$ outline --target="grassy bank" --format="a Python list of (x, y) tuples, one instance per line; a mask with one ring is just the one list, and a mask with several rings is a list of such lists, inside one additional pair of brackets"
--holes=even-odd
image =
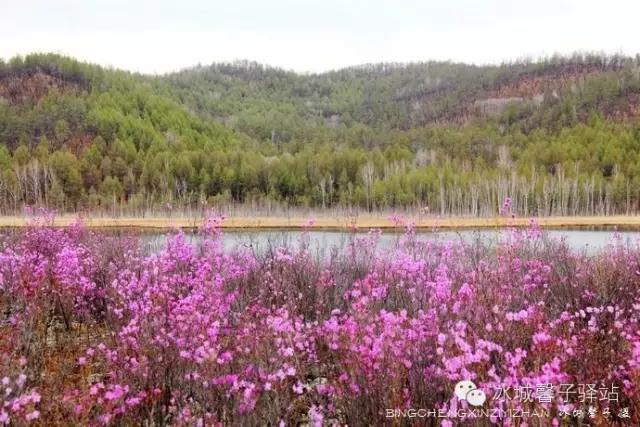
[[(163, 229), (199, 227), (202, 223), (202, 218), (168, 217), (139, 218), (133, 217), (102, 217), (96, 218), (86, 217), (83, 221), (88, 228), (140, 228)], [(408, 221), (414, 223), (416, 228), (422, 229), (441, 228), (445, 229), (484, 228), (491, 228), (511, 226), (527, 226), (530, 222), (530, 218), (508, 218), (502, 217), (478, 218), (450, 217), (446, 218), (428, 217), (407, 217)], [(538, 223), (545, 228), (571, 228), (616, 227), (624, 229), (640, 229), (640, 216), (578, 216), (574, 217), (547, 217), (537, 218)], [(319, 217), (312, 220), (313, 228), (329, 230), (350, 230), (355, 227), (364, 229), (373, 228), (388, 229), (399, 228), (397, 222), (388, 217), (374, 216), (363, 216), (345, 217)], [(295, 217), (259, 217), (231, 217), (223, 222), (222, 227), (228, 229), (299, 229), (308, 227), (311, 222), (309, 218)], [(29, 216), (1, 216), (0, 221), (0, 228), (25, 227), (29, 222)], [(72, 224), (78, 216), (64, 215), (55, 218), (54, 225), (63, 227)]]

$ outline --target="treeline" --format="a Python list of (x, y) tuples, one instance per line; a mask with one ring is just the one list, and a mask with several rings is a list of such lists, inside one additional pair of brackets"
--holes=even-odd
[[(640, 88), (637, 60), (623, 57), (581, 56), (487, 67), (442, 63), (359, 67), (320, 75), (300, 75), (247, 63), (203, 67), (164, 77), (150, 77), (102, 68), (53, 55), (35, 55), (0, 64), (0, 208), (3, 213), (17, 212), (25, 205), (43, 205), (66, 211), (123, 209), (147, 211), (172, 206), (197, 208), (235, 204), (256, 206), (351, 207), (367, 210), (410, 208), (434, 214), (495, 215), (502, 200), (510, 196), (515, 211), (523, 215), (560, 215), (634, 213), (640, 210), (640, 127), (630, 119)], [(540, 86), (536, 76), (560, 76), (567, 81), (577, 72), (581, 77), (567, 87), (543, 94), (541, 102), (510, 105), (498, 114), (458, 120), (471, 114), (473, 98), (495, 96), (518, 82)], [(405, 109), (421, 100), (433, 115), (419, 117)]]
[[(504, 198), (511, 196), (515, 210), (523, 214), (600, 214), (637, 212), (640, 198), (640, 130), (600, 122), (566, 129), (559, 135), (500, 135), (498, 129), (432, 130), (423, 134), (408, 131), (403, 142), (372, 150), (334, 145), (286, 147), (278, 154), (268, 155), (256, 149), (232, 149), (218, 148), (175, 151), (166, 150), (150, 151), (138, 150), (132, 141), (117, 139), (109, 145), (100, 135), (77, 156), (66, 148), (54, 150), (44, 137), (32, 150), (21, 144), (12, 154), (4, 146), (0, 150), (0, 194), (4, 208), (18, 211), (23, 204), (52, 206), (62, 210), (99, 208), (110, 209), (124, 204), (132, 208), (152, 209), (168, 204), (194, 207), (238, 203), (265, 205), (273, 202), (286, 206), (313, 206), (317, 207), (356, 206), (371, 210), (408, 206), (439, 214), (493, 215)], [(466, 144), (470, 137), (476, 144)]]

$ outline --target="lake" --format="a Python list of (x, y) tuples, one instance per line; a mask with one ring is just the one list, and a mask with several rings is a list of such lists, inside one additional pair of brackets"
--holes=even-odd
[[(570, 247), (579, 250), (584, 250), (588, 253), (594, 253), (614, 241), (616, 235), (623, 244), (636, 246), (640, 241), (640, 231), (588, 230), (545, 230), (543, 234), (552, 239), (564, 239)], [(262, 252), (271, 247), (285, 246), (294, 247), (298, 246), (304, 232), (300, 231), (272, 230), (260, 231), (225, 231), (223, 235), (223, 245), (226, 250), (245, 248), (254, 250), (258, 253)], [(421, 240), (435, 240), (472, 241), (480, 239), (494, 243), (505, 230), (486, 230), (435, 231), (417, 231), (416, 235)], [(340, 231), (309, 231), (310, 248), (312, 252), (321, 253), (330, 248), (336, 247), (340, 248), (347, 244), (353, 237), (355, 233)], [(152, 252), (160, 249), (166, 240), (167, 233), (144, 234), (143, 242)], [(391, 247), (402, 237), (402, 233), (387, 231), (382, 233), (378, 244), (380, 248)], [(191, 242), (197, 242), (199, 237), (191, 233), (185, 233)], [(358, 233), (354, 236), (365, 237), (366, 233)]]

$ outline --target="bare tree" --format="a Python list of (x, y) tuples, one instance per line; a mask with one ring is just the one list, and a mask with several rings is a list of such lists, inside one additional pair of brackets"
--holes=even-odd
[(370, 212), (372, 209), (371, 202), (370, 204), (372, 186), (374, 178), (375, 170), (374, 164), (370, 161), (363, 166), (362, 172), (363, 182), (365, 186), (365, 194), (366, 198), (367, 210)]

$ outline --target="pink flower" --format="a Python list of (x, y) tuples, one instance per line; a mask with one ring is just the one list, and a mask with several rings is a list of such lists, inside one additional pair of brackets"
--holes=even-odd
[[(640, 339), (636, 332), (640, 310), (640, 291), (637, 286), (624, 286), (611, 293), (607, 278), (618, 277), (621, 283), (636, 283), (640, 247), (618, 246), (592, 257), (543, 239), (533, 241), (531, 230), (509, 230), (491, 246), (424, 238), (410, 231), (389, 246), (381, 245), (378, 231), (364, 238), (349, 236), (349, 243), (324, 257), (312, 255), (305, 240), (255, 255), (249, 250), (226, 248), (220, 241), (217, 221), (205, 224), (195, 244), (185, 232), (169, 236), (162, 247), (151, 251), (138, 249), (139, 242), (128, 246), (108, 235), (82, 229), (30, 228), (9, 244), (0, 245), (0, 286), (11, 303), (6, 331), (10, 358), (1, 363), (0, 423), (28, 423), (27, 415), (46, 425), (48, 413), (39, 413), (41, 379), (15, 363), (29, 343), (24, 341), (33, 319), (42, 319), (61, 307), (74, 325), (98, 325), (105, 342), (80, 348), (65, 364), (91, 365), (103, 383), (61, 389), (61, 402), (87, 424), (140, 424), (143, 414), (159, 402), (166, 402), (165, 411), (177, 425), (218, 425), (217, 412), (239, 419), (265, 413), (271, 400), (308, 394), (308, 424), (319, 427), (330, 414), (358, 415), (358, 395), (380, 402), (389, 402), (389, 385), (401, 384), (395, 404), (411, 409), (425, 397), (418, 395), (428, 384), (442, 384), (445, 391), (462, 379), (471, 379), (487, 392), (496, 385), (567, 384), (584, 375), (621, 379), (621, 389), (632, 392), (634, 374), (640, 367)], [(465, 406), (447, 392), (432, 407), (448, 410)], [(584, 357), (595, 340), (619, 351)], [(210, 393), (224, 397), (214, 413), (207, 413)], [(534, 400), (531, 410), (545, 407)], [(452, 426), (452, 419), (444, 419), (443, 425)], [(63, 334), (78, 334), (75, 327)]]
[(316, 427), (322, 427), (323, 423), (324, 417), (320, 409), (316, 405), (312, 405), (310, 409), (309, 410), (308, 416), (311, 426)]
[(40, 417), (40, 413), (38, 410), (34, 410), (34, 411), (27, 413), (25, 418), (29, 421), (32, 421)]
[(298, 382), (292, 387), (294, 392), (297, 394), (303, 394), (304, 390), (304, 386), (299, 382)]

